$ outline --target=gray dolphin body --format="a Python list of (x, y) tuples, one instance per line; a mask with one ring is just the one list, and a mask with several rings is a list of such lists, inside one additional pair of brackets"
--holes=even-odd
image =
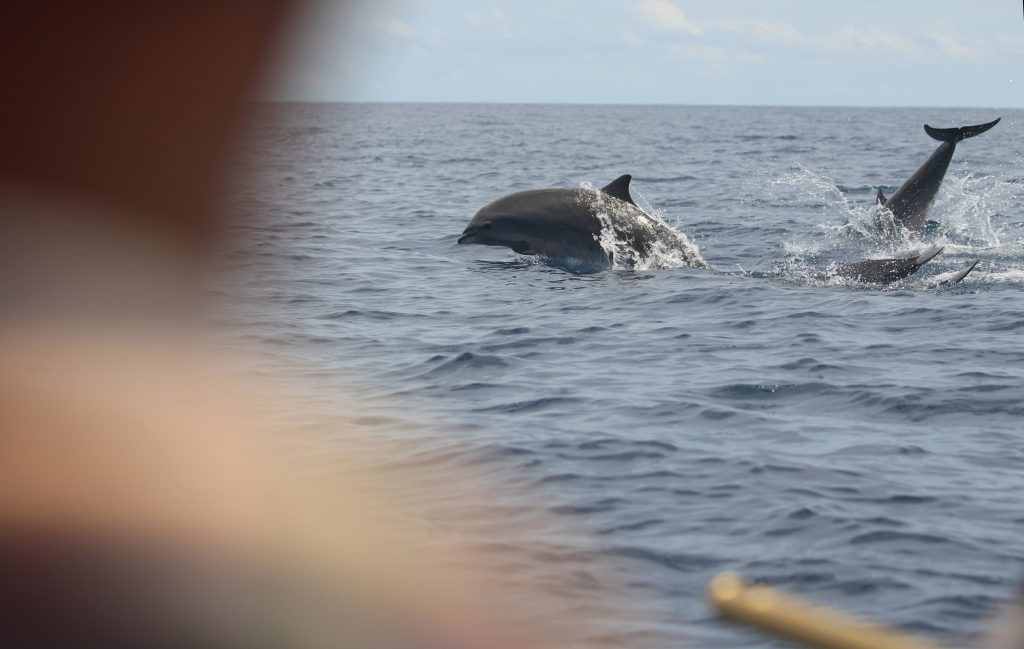
[[(830, 272), (816, 277), (820, 281), (827, 281), (837, 277), (846, 279), (850, 279), (867, 284), (887, 285), (903, 279), (913, 274), (942, 251), (944, 247), (933, 247), (914, 257), (867, 260), (844, 265)], [(963, 280), (975, 267), (979, 261), (975, 261), (967, 267), (949, 278), (938, 283), (939, 286), (956, 284)]]
[(819, 277), (822, 281), (837, 277), (852, 280), (868, 284), (890, 284), (903, 279), (913, 274), (921, 267), (942, 251), (943, 247), (932, 247), (919, 255), (912, 257), (869, 260), (852, 263), (840, 267)]
[(887, 208), (892, 212), (893, 220), (892, 225), (876, 215), (876, 225), (881, 229), (887, 229), (893, 225), (904, 228), (913, 234), (924, 235), (928, 210), (935, 197), (950, 163), (957, 143), (963, 140), (983, 133), (997, 124), (1001, 117), (991, 122), (983, 124), (956, 128), (940, 129), (925, 125), (924, 129), (931, 137), (942, 142), (920, 168), (894, 193), (887, 200), (880, 188), (876, 198), (878, 204)]
[[(599, 190), (578, 187), (521, 191), (501, 198), (483, 207), (472, 219), (458, 240), (459, 244), (477, 244), (508, 247), (520, 254), (540, 256), (549, 260), (560, 260), (592, 269), (609, 268), (615, 260), (628, 267), (652, 254), (658, 246), (670, 250), (691, 267), (708, 267), (694, 246), (684, 237), (636, 206), (629, 193), (630, 177), (627, 173)], [(601, 242), (606, 232), (614, 237), (614, 250), (607, 249)]]

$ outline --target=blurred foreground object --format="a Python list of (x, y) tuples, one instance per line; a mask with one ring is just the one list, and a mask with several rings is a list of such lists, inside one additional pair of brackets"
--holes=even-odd
[(1024, 589), (1018, 588), (1017, 598), (997, 616), (989, 629), (983, 634), (983, 641), (981, 645), (983, 649), (1024, 649)]
[(302, 449), (317, 438), (297, 425), (288, 426), (276, 400), (212, 370), (207, 356), (139, 334), (68, 336), (49, 331), (13, 332), (8, 328), (0, 337), (1, 430), (0, 447), (0, 646), (40, 647), (505, 647), (491, 637), (510, 637), (489, 614), (486, 594), (476, 593), (461, 576), (436, 566), (446, 560), (443, 550), (424, 551), (425, 532), (417, 522), (425, 512), (410, 512), (389, 495), (393, 486), (359, 460), (373, 445), (354, 440), (341, 446), (352, 454), (339, 457)]
[[(0, 5), (0, 80), (5, 90), (0, 115), (4, 135), (0, 155), (0, 192), (16, 189), (24, 194), (77, 202), (84, 208), (104, 208), (117, 215), (117, 226), (148, 226), (166, 236), (193, 243), (202, 240), (216, 224), (229, 156), (245, 109), (296, 4), (293, 0), (215, 0), (207, 2), (98, 2), (8, 0)], [(18, 222), (14, 215), (5, 213), (6, 225)]]
[[(781, 638), (820, 649), (939, 649), (940, 646), (920, 637), (884, 627), (856, 620), (844, 613), (809, 602), (764, 585), (750, 585), (734, 573), (721, 573), (713, 579), (709, 588), (709, 597), (719, 613), (730, 620), (748, 625)], [(1019, 597), (990, 623), (977, 644), (984, 649), (1024, 649), (1024, 598)]]
[[(377, 438), (356, 434), (336, 412), (311, 412), (312, 401), (246, 375), (243, 362), (209, 346), (197, 299), (225, 216), (222, 208), (235, 142), (245, 120), (250, 96), (296, 3), (285, 0), (212, 0), (200, 3), (38, 2), (15, 0), (0, 5), (0, 81), (7, 91), (0, 109), (4, 135), (0, 158), (0, 477), (0, 647), (91, 648), (354, 647), (492, 649), (570, 645), (546, 626), (522, 618), (556, 609), (539, 584), (525, 597), (477, 579), (474, 566), (502, 567), (460, 534), (463, 521), (489, 525), (489, 536), (507, 542), (523, 524), (494, 512), (484, 486), (451, 467), (380, 469), (398, 463)], [(585, 614), (557, 616), (576, 630), (586, 626)], [(415, 505), (398, 496), (415, 492)]]
[(750, 585), (737, 575), (730, 573), (723, 573), (714, 578), (710, 585), (709, 595), (720, 614), (729, 619), (749, 625), (782, 638), (820, 649), (938, 649), (938, 646), (922, 638), (887, 628), (855, 620), (840, 612), (811, 603), (764, 585)]
[(97, 2), (9, 0), (0, 4), (0, 83), (5, 90), (0, 112), (3, 134), (0, 156), (0, 300), (5, 316), (151, 318), (151, 324), (187, 311), (195, 300), (194, 285), (222, 227), (230, 164), (253, 95), (299, 2), (291, 0), (213, 0), (209, 2)]

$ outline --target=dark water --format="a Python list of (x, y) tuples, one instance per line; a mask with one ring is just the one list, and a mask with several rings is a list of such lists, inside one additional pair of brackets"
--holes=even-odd
[[(254, 206), (242, 230), (251, 248), (249, 286), (266, 308), (246, 325), (254, 337), (307, 364), (319, 386), (360, 403), (368, 430), (405, 431), (409, 457), (442, 463), (481, 463), (494, 475), (529, 490), (534, 506), (566, 521), (574, 534), (536, 531), (523, 542), (583, 574), (614, 564), (629, 593), (610, 622), (609, 642), (632, 646), (759, 646), (770, 641), (716, 621), (702, 599), (708, 579), (720, 570), (732, 570), (880, 620), (956, 642), (970, 634), (1024, 575), (1024, 299), (1024, 133), (1021, 110), (431, 105), (296, 105), (268, 107), (255, 129), (258, 172), (246, 191)], [(633, 173), (635, 198), (695, 241), (713, 270), (669, 268), (573, 275), (502, 249), (456, 245), (457, 236), (477, 208), (518, 189), (605, 183), (623, 173)], [(947, 250), (912, 279), (887, 290), (817, 284), (810, 278), (837, 262), (915, 253), (922, 242), (878, 240), (867, 226), (876, 187), (892, 192), (935, 148), (921, 124), (948, 126), (987, 121), (1001, 114), (1003, 121), (989, 134), (961, 143), (932, 214), (942, 229), (928, 238)], [(971, 277), (955, 287), (934, 288), (935, 278), (976, 258), (982, 261)], [(581, 580), (580, 591), (602, 586)]]

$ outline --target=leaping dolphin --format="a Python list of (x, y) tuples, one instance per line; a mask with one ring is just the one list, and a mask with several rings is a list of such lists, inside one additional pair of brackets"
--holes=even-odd
[(658, 251), (668, 251), (685, 265), (702, 268), (708, 267), (696, 248), (686, 237), (645, 212), (635, 204), (629, 193), (630, 175), (625, 174), (599, 190), (581, 187), (532, 190), (517, 192), (496, 200), (478, 211), (459, 238), (457, 243), (506, 246), (522, 255), (537, 255), (548, 260), (578, 268), (598, 269), (609, 268), (614, 261), (629, 267)]
[(888, 208), (892, 214), (892, 224), (887, 223), (883, 214), (876, 215), (875, 222), (880, 229), (887, 229), (893, 225), (904, 228), (911, 233), (919, 235), (924, 234), (928, 209), (933, 201), (950, 163), (957, 143), (965, 139), (976, 136), (990, 129), (998, 123), (1001, 117), (991, 122), (978, 125), (941, 129), (925, 125), (924, 128), (929, 136), (942, 142), (920, 168), (894, 193), (887, 199), (879, 188), (876, 198), (877, 204)]

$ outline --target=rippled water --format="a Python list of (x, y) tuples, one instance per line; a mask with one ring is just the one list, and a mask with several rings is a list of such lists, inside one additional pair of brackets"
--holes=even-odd
[[(311, 367), (307, 378), (360, 404), (366, 431), (406, 436), (397, 460), (486, 467), (486, 472), (528, 490), (532, 505), (565, 522), (568, 532), (541, 526), (518, 540), (535, 554), (585, 575), (612, 564), (629, 595), (609, 621), (607, 641), (632, 646), (763, 646), (772, 642), (716, 621), (702, 599), (708, 578), (729, 569), (885, 621), (954, 641), (972, 632), (1022, 575), (1024, 516), (1024, 344), (1024, 235), (1023, 112), (1006, 110), (462, 105), (284, 105), (268, 107), (254, 128), (257, 172), (246, 189), (247, 287), (263, 308), (244, 322), (250, 336)], [(712, 270), (681, 268), (574, 275), (499, 248), (456, 245), (456, 238), (475, 211), (500, 195), (526, 188), (603, 183), (632, 172), (634, 198), (695, 241)], [(868, 227), (876, 187), (892, 193), (938, 145), (920, 127), (983, 123), (1001, 114), (1004, 120), (992, 132), (960, 144), (932, 215), (942, 227), (927, 239), (947, 249), (917, 275), (891, 289), (820, 285), (810, 278), (838, 262), (916, 253), (925, 243), (879, 240)], [(981, 265), (957, 287), (932, 288), (936, 278), (977, 258)], [(580, 580), (576, 590), (601, 589), (601, 581)]]

